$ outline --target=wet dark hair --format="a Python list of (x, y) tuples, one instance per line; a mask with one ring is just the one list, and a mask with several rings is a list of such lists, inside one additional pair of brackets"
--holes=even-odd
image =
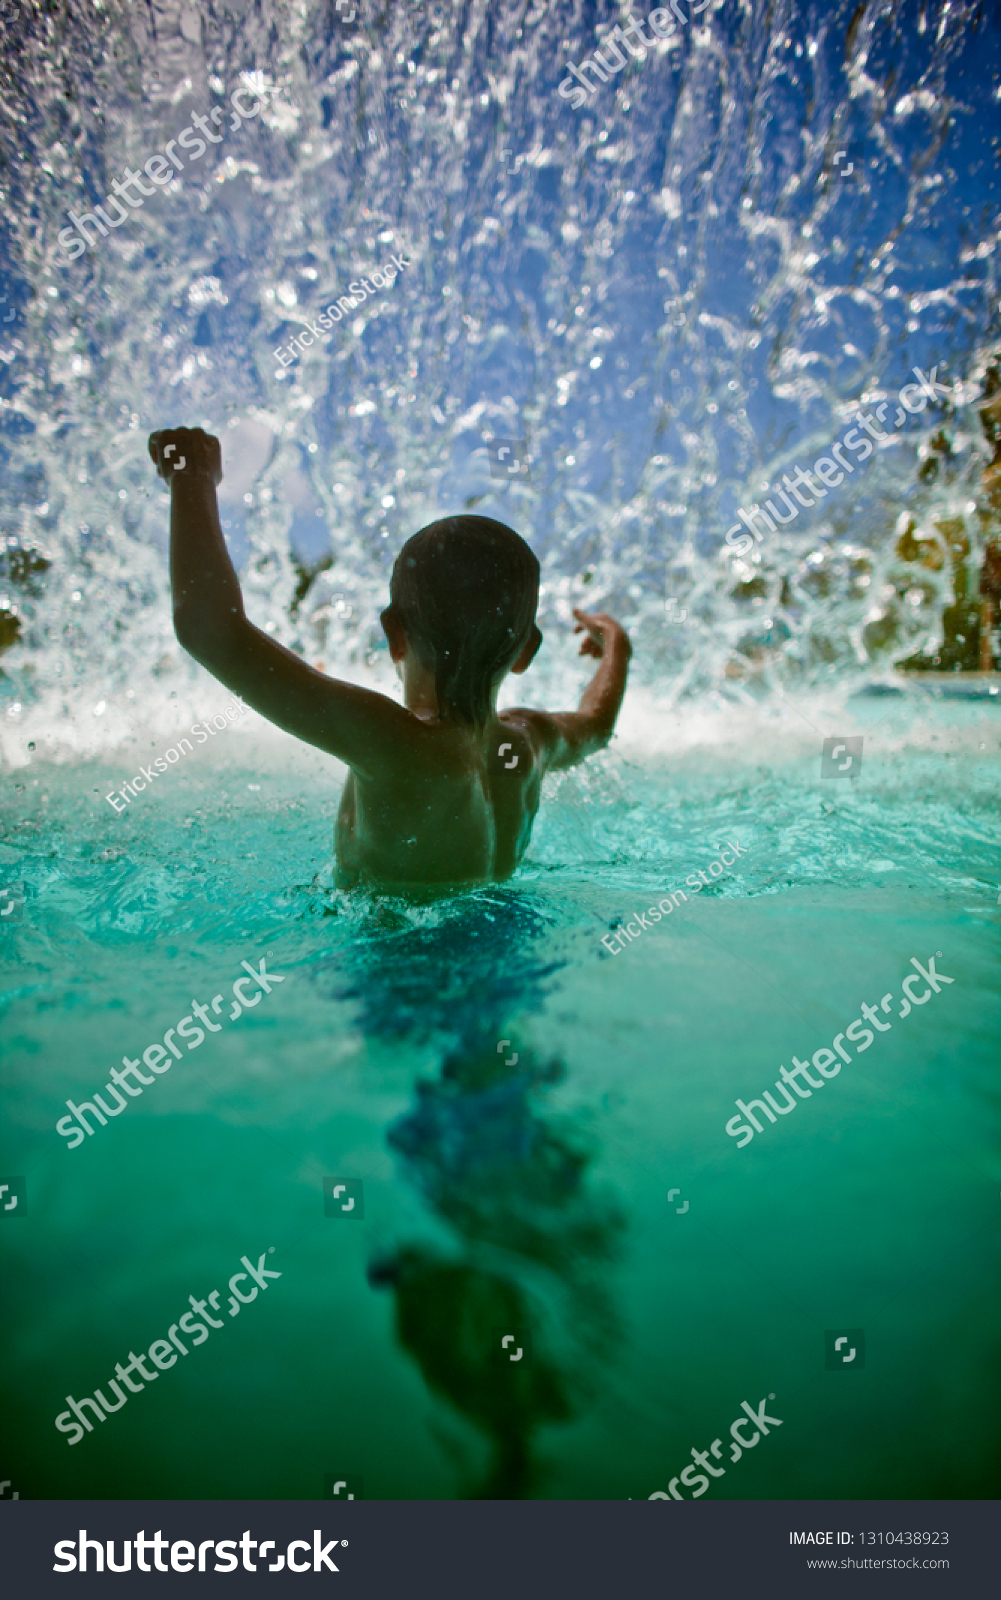
[(482, 726), (491, 716), (491, 697), (496, 680), (511, 667), (535, 632), (541, 642), (535, 622), (540, 576), (539, 561), (524, 540), (509, 527), (483, 516), (460, 515), (441, 519), (420, 530), (407, 541), (396, 560), (390, 584), (391, 610), (402, 624), (419, 660), (434, 676), (440, 716)]

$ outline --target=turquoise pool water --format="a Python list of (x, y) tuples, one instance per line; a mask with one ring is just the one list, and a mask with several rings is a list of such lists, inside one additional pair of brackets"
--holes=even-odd
[[(983, 1497), (998, 1493), (998, 714), (997, 551), (1001, 525), (998, 100), (1001, 30), (980, 0), (903, 0), (889, 8), (712, 0), (575, 109), (558, 87), (617, 17), (610, 5), (323, 5), (307, 0), (143, 7), (3, 10), (0, 55), (18, 63), (0, 102), (0, 1045), (2, 1063), (0, 1479), (23, 1497), (834, 1497)], [(611, 612), (634, 642), (629, 689), (612, 748), (547, 787), (529, 856), (512, 882), (425, 907), (335, 893), (329, 859), (342, 771), (249, 715), (228, 726), (225, 691), (184, 656), (171, 632), (166, 493), (146, 454), (150, 431), (202, 425), (222, 440), (221, 517), (252, 620), (320, 670), (397, 693), (378, 623), (395, 553), (433, 517), (471, 510), (515, 526), (540, 557), (542, 651), (517, 690), (527, 705), (572, 708), (587, 678), (572, 635), (572, 607)], [(72, 255), (63, 236), (142, 167), (148, 195)], [(819, 488), (769, 528), (750, 509), (809, 467)], [(105, 797), (168, 751), (166, 767), (120, 812)], [(307, 331), (345, 293), (357, 304), (322, 336)], [(370, 278), (392, 254), (410, 262), (390, 286)]]
[[(805, 699), (773, 712), (635, 713), (616, 748), (549, 788), (526, 865), (512, 882), (427, 908), (339, 896), (327, 886), (338, 768), (247, 718), (120, 818), (103, 801), (117, 768), (32, 761), (2, 842), (5, 874), (26, 884), (23, 918), (5, 930), (6, 1164), (27, 1179), (27, 1216), (4, 1221), (8, 1293), (19, 1314), (3, 1371), (22, 1493), (58, 1497), (318, 1497), (338, 1481), (369, 1497), (649, 1497), (718, 1440), (715, 1498), (980, 1496), (993, 1492), (996, 1436), (984, 1418), (997, 1349), (997, 713), (992, 705), (854, 699), (841, 708)], [(892, 993), (883, 1034), (839, 1073), (742, 1148), (724, 1130), (738, 1097), (750, 1102), (796, 1054), (808, 1059), (869, 1005)], [(165, 1070), (77, 1148), (56, 1133), (56, 1119), (217, 992), (217, 1031)], [(107, 1381), (189, 1311), (189, 1295), (222, 1324), (141, 1389), (73, 1445), (54, 1419)], [(708, 866), (728, 840), (741, 846), (739, 862), (611, 957), (600, 938)], [(821, 781), (817, 732), (845, 724), (867, 739), (858, 781)], [(954, 979), (901, 1019), (901, 987), (913, 957)], [(233, 1020), (232, 982), (260, 959), (285, 980)], [(825, 1331), (864, 1329), (864, 1371), (825, 1370)], [(769, 1396), (765, 1415), (781, 1422), (733, 1461), (730, 1425)], [(344, 1183), (362, 1217), (324, 1214), (324, 1177)], [(236, 1281), (250, 1302), (228, 1311), (242, 1256), (280, 1278)]]

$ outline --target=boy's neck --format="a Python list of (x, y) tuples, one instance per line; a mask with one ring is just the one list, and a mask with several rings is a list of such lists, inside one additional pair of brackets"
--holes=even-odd
[[(425, 720), (440, 719), (440, 713), (433, 672), (420, 663), (409, 650), (403, 660), (397, 664), (402, 683), (404, 703), (407, 710)], [(491, 697), (491, 713), (496, 716), (496, 690)]]

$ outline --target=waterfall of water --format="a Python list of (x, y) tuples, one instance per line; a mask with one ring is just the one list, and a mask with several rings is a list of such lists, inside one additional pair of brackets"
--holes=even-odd
[[(266, 0), (54, 8), (26, 2), (4, 13), (0, 169), (4, 208), (0, 334), (0, 634), (5, 750), (16, 761), (30, 723), (58, 747), (119, 738), (157, 697), (190, 697), (196, 674), (172, 638), (165, 558), (166, 498), (145, 454), (150, 429), (185, 422), (220, 433), (224, 452), (223, 515), (254, 619), (330, 672), (384, 672), (378, 621), (392, 557), (407, 534), (442, 511), (474, 507), (518, 527), (544, 563), (542, 611), (553, 688), (571, 671), (570, 606), (612, 610), (635, 634), (635, 673), (666, 696), (842, 673), (951, 647), (960, 666), (979, 564), (1000, 510), (983, 483), (991, 423), (983, 408), (1001, 335), (997, 274), (997, 23), (974, 0), (814, 5), (786, 0), (675, 0), (641, 55), (614, 43), (614, 5), (488, 0), (435, 4)], [(886, 440), (813, 507), (775, 499), (783, 477), (807, 468), (884, 399)], [(576, 108), (563, 84), (602, 41), (607, 71)], [(892, 423), (915, 369), (936, 373), (928, 405)], [(784, 518), (754, 524), (761, 538), (724, 537), (769, 496)], [(341, 319), (297, 352), (291, 341), (341, 298)], [(501, 482), (497, 440), (513, 441), (528, 464)], [(411, 263), (383, 288), (370, 275), (393, 255)]]

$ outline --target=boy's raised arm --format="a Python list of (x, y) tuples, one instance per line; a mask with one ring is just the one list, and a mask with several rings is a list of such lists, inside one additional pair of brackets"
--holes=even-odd
[(222, 477), (219, 441), (199, 429), (177, 429), (151, 434), (148, 447), (159, 474), (171, 487), (170, 566), (175, 634), (184, 649), (258, 712), (287, 731), (335, 756), (360, 771), (373, 774), (399, 764), (422, 731), (420, 722), (386, 696), (324, 676), (248, 621), (245, 614), (240, 586), (221, 529), (215, 490)]
[(584, 691), (577, 712), (549, 713), (519, 710), (504, 714), (523, 723), (534, 739), (544, 770), (557, 770), (571, 767), (606, 746), (611, 738), (625, 691), (631, 645), (625, 630), (608, 614), (587, 614), (575, 609), (576, 633), (585, 632), (580, 654), (600, 658), (594, 678)]

